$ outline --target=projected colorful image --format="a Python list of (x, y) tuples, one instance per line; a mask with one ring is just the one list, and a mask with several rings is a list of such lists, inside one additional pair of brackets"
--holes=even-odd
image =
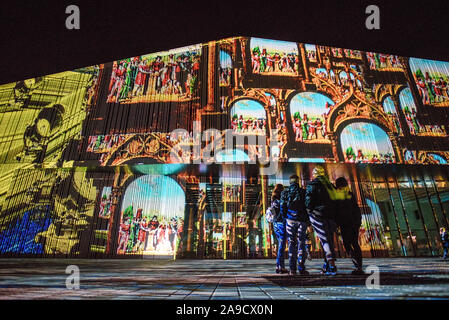
[(242, 189), (241, 185), (233, 185), (224, 183), (223, 186), (223, 193), (222, 197), (223, 201), (234, 202), (240, 202), (240, 198), (242, 190)]
[(111, 206), (112, 202), (111, 195), (112, 188), (110, 187), (104, 187), (101, 196), (100, 204), (99, 217), (108, 219), (110, 217), (111, 213)]
[[(347, 73), (345, 71), (341, 71), (339, 74), (339, 77), (341, 85), (345, 86), (348, 85), (349, 78)], [(352, 75), (351, 73), (350, 75)]]
[(231, 55), (227, 52), (223, 50), (220, 50), (220, 61), (219, 76), (219, 80), (220, 86), (229, 86), (231, 82), (232, 70), (232, 60)]
[(388, 119), (390, 123), (394, 129), (394, 132), (399, 135), (403, 135), (403, 133), (397, 113), (394, 103), (390, 96), (387, 96), (382, 104), (384, 112), (388, 115)]
[(90, 136), (88, 140), (88, 145), (85, 151), (102, 155), (98, 159), (101, 166), (110, 165), (114, 166), (139, 159), (146, 158), (154, 160), (160, 163), (177, 163), (186, 160), (186, 164), (190, 161), (190, 157), (186, 154), (180, 154), (178, 158), (172, 156), (170, 152), (174, 146), (179, 145), (192, 144), (192, 137), (187, 133), (183, 136), (179, 135), (176, 139), (171, 137), (169, 133), (152, 132), (151, 133), (119, 134)]
[(369, 63), (369, 67), (371, 70), (388, 71), (403, 71), (403, 66), (399, 59), (399, 57), (395, 55), (382, 54), (380, 53), (367, 52), (366, 55)]
[(427, 158), (428, 158), (430, 163), (437, 164), (447, 164), (447, 160), (442, 156), (438, 154), (434, 153), (427, 153)]
[[(332, 69), (328, 71), (324, 68), (317, 68), (311, 67), (310, 70), (311, 73), (314, 77), (313, 81), (316, 86), (321, 89), (322, 87), (321, 80), (322, 81), (329, 81), (333, 84), (337, 84), (338, 81), (337, 81), (335, 73)], [(316, 78), (322, 79), (320, 80), (316, 81)]]
[(343, 49), (341, 48), (336, 48), (332, 47), (331, 50), (333, 56), (337, 58), (342, 58), (343, 56)]
[(266, 111), (261, 103), (254, 100), (247, 99), (237, 100), (230, 110), (231, 120), (231, 124), (232, 128), (235, 133), (248, 134), (265, 134), (266, 130)]
[[(16, 163), (15, 168), (20, 168), (20, 163), (43, 162), (56, 162), (60, 159), (63, 149), (72, 138), (80, 133), (83, 121), (86, 116), (85, 108), (90, 107), (95, 103), (98, 86), (99, 66), (94, 66), (73, 71), (69, 71), (7, 84), (0, 86), (0, 105), (1, 109), (0, 130), (0, 157), (0, 163)], [(6, 168), (0, 175), (0, 180), (12, 173)]]
[(290, 103), (290, 111), (292, 118), (293, 130), (295, 133), (295, 141), (299, 142), (316, 143), (328, 143), (329, 141), (326, 135), (326, 118), (328, 113), (334, 104), (333, 101), (323, 94), (311, 92), (302, 92), (304, 93), (299, 93), (293, 97)]
[(408, 164), (431, 164), (444, 165), (448, 164), (449, 156), (449, 152), (425, 152), (427, 151), (422, 152), (414, 151), (405, 149), (404, 154), (404, 162)]
[(347, 58), (356, 59), (361, 59), (362, 57), (362, 55), (360, 51), (359, 50), (345, 49), (344, 50), (345, 55)]
[(350, 124), (343, 129), (340, 135), (340, 139), (341, 149), (344, 154), (345, 162), (360, 163), (395, 163), (396, 161), (392, 145), (385, 131), (375, 124), (360, 122)]
[(185, 199), (184, 191), (176, 181), (169, 177), (163, 176), (146, 175), (138, 178), (131, 183), (127, 188), (122, 201), (122, 211), (120, 225), (117, 253), (122, 254), (170, 255), (175, 253), (183, 226)]
[(252, 69), (253, 73), (269, 75), (294, 75), (298, 73), (299, 64), (298, 49), (297, 44), (293, 42), (289, 42), (263, 39), (255, 38), (251, 38), (250, 44), (251, 53)]
[(310, 62), (317, 62), (317, 55), (316, 46), (311, 44), (306, 44), (304, 45), (307, 57)]
[(93, 152), (98, 153), (109, 152), (110, 150), (115, 148), (124, 142), (128, 138), (132, 135), (130, 134), (115, 134), (111, 135), (106, 135), (90, 136), (88, 142), (88, 146), (86, 150), (88, 152)]
[(43, 243), (37, 242), (36, 237), (39, 233), (47, 230), (52, 222), (49, 206), (41, 206), (25, 212), (22, 217), (11, 223), (7, 228), (0, 232), (0, 253), (11, 253), (34, 254), (43, 254)]
[[(56, 258), (141, 258), (147, 255), (158, 255), (171, 258), (223, 259), (267, 258), (275, 256), (276, 242), (264, 216), (275, 184), (289, 185), (288, 177), (297, 173), (306, 186), (312, 178), (313, 168), (319, 163), (328, 172), (332, 184), (340, 176), (346, 177), (363, 212), (362, 226), (359, 239), (365, 257), (412, 255), (414, 244), (417, 255), (436, 256), (441, 248), (437, 231), (445, 223), (449, 191), (447, 176), (449, 153), (447, 136), (449, 63), (309, 44), (243, 37), (236, 37), (177, 49), (122, 59), (105, 64), (0, 85), (0, 257), (28, 255)], [(209, 147), (217, 141), (204, 133), (215, 128), (223, 138), (229, 129), (235, 142), (233, 148), (225, 143), (206, 156)], [(266, 153), (279, 162), (274, 174), (258, 166)], [(313, 249), (316, 257), (323, 256), (315, 235)], [(336, 247), (344, 257), (344, 249), (340, 242)], [(416, 171), (413, 181), (406, 181)], [(387, 183), (397, 178), (398, 183)]]
[(449, 106), (449, 62), (422, 59), (414, 58), (410, 58), (409, 63), (414, 79), (422, 101), (423, 105), (431, 105), (441, 107), (445, 107)]
[(445, 127), (438, 125), (422, 125), (418, 119), (417, 114), (417, 110), (410, 88), (407, 87), (400, 92), (399, 98), (401, 107), (411, 134), (416, 135), (427, 135), (442, 136), (446, 135)]
[[(269, 93), (266, 92), (265, 95), (269, 100), (268, 105), (270, 112), (270, 113), (272, 117), (276, 117), (277, 113), (276, 104), (276, 99), (273, 94)], [(282, 114), (281, 112), (281, 116), (282, 118)], [(284, 119), (279, 119), (282, 120)]]
[(140, 102), (189, 100), (198, 97), (199, 74), (200, 64), (201, 46), (194, 46), (176, 49), (160, 53), (155, 53), (114, 61), (109, 88), (109, 93), (106, 102), (135, 103)]

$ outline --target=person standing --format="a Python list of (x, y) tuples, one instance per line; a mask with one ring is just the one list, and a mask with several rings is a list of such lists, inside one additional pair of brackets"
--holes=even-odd
[(288, 242), (289, 258), (290, 275), (295, 275), (297, 269), (301, 275), (307, 275), (308, 273), (305, 267), (305, 262), (307, 254), (305, 246), (306, 240), (306, 231), (309, 224), (309, 218), (306, 211), (305, 202), (305, 190), (299, 186), (299, 177), (293, 174), (290, 178), (290, 184), (289, 188), (283, 191), (281, 195), (281, 210), (286, 218), (286, 229)]
[(449, 236), (445, 228), (443, 227), (441, 228), (440, 229), (440, 238), (442, 242), (443, 250), (443, 259), (447, 259), (448, 258), (449, 244)]
[(335, 197), (335, 187), (330, 183), (329, 179), (322, 166), (316, 166), (312, 173), (313, 179), (307, 186), (305, 198), (305, 203), (311, 224), (319, 238), (323, 249), (325, 253), (325, 262), (323, 268), (323, 272), (327, 275), (334, 275), (338, 272), (335, 264), (334, 233), (336, 228), (335, 217), (335, 205), (334, 201)]
[(336, 180), (335, 184), (337, 191), (338, 199), (336, 202), (336, 221), (337, 225), (340, 229), (343, 240), (343, 243), (346, 251), (350, 256), (356, 269), (352, 271), (352, 275), (359, 275), (364, 274), (362, 267), (362, 252), (358, 241), (359, 231), (361, 224), (361, 212), (355, 197), (349, 189), (348, 182), (344, 177), (341, 177)]
[(286, 245), (286, 222), (285, 218), (281, 212), (280, 203), (281, 194), (284, 189), (283, 184), (277, 184), (272, 192), (271, 203), (270, 209), (273, 215), (273, 221), (272, 223), (274, 232), (276, 236), (278, 244), (277, 248), (276, 265), (276, 273), (288, 273), (288, 271), (285, 267), (285, 260), (284, 256)]

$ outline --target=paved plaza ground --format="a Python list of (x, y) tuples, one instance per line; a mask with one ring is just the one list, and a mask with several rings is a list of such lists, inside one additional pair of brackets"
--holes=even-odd
[[(0, 259), (0, 299), (121, 299), (130, 300), (139, 299), (216, 300), (272, 299), (276, 300), (305, 299), (309, 300), (336, 299), (449, 299), (449, 261), (444, 261), (440, 258), (387, 258), (385, 259), (365, 259), (365, 266), (376, 265), (380, 271), (380, 289), (370, 289), (365, 286), (366, 276), (351, 276), (352, 264), (349, 259), (338, 259), (337, 264), (339, 273), (335, 276), (325, 276), (318, 273), (323, 261), (317, 259), (306, 262), (310, 276), (300, 276), (278, 275), (274, 273), (274, 260), (265, 259), (241, 260), (98, 260), (54, 259)], [(67, 276), (65, 272), (68, 265), (78, 265), (80, 272), (80, 290), (68, 290), (65, 285)]]

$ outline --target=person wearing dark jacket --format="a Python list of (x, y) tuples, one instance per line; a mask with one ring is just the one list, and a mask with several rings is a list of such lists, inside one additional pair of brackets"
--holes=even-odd
[(447, 259), (448, 258), (449, 244), (449, 237), (447, 232), (445, 228), (443, 227), (444, 228), (440, 228), (440, 236), (443, 248), (443, 259)]
[(336, 221), (337, 225), (340, 229), (343, 242), (346, 251), (351, 257), (355, 267), (355, 269), (352, 274), (357, 275), (364, 274), (362, 267), (362, 252), (358, 242), (359, 231), (361, 224), (361, 212), (359, 207), (355, 198), (349, 189), (348, 183), (344, 177), (341, 177), (336, 180), (335, 185), (337, 190), (336, 211)]
[(290, 184), (289, 188), (283, 191), (281, 195), (281, 210), (286, 218), (286, 227), (288, 243), (290, 275), (295, 275), (297, 269), (301, 275), (307, 275), (308, 273), (305, 267), (305, 262), (307, 255), (305, 246), (306, 240), (306, 232), (309, 221), (305, 206), (305, 190), (299, 186), (299, 177), (293, 174), (290, 178)]
[(288, 271), (285, 267), (285, 263), (284, 254), (286, 246), (286, 222), (285, 218), (282, 213), (280, 207), (280, 201), (281, 193), (284, 188), (282, 184), (277, 184), (274, 189), (272, 193), (271, 202), (271, 211), (272, 209), (274, 214), (273, 221), (273, 229), (277, 239), (278, 245), (277, 249), (276, 266), (276, 273), (288, 273)]
[(307, 186), (305, 198), (305, 204), (312, 226), (320, 240), (323, 250), (325, 253), (325, 262), (323, 268), (323, 273), (330, 275), (335, 275), (337, 271), (335, 264), (334, 235), (336, 229), (335, 216), (335, 188), (330, 182), (328, 177), (325, 172), (323, 167), (317, 165), (312, 172), (313, 179)]

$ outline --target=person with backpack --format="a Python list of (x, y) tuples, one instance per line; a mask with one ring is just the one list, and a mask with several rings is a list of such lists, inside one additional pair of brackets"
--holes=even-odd
[(295, 275), (297, 269), (301, 275), (307, 275), (308, 273), (305, 267), (305, 262), (307, 255), (305, 246), (306, 242), (306, 231), (310, 222), (305, 207), (305, 190), (299, 186), (299, 177), (293, 174), (290, 178), (290, 184), (289, 188), (283, 191), (281, 195), (281, 210), (286, 218), (286, 227), (288, 243), (290, 275)]
[(272, 224), (274, 232), (276, 236), (278, 244), (277, 248), (276, 265), (276, 273), (288, 273), (288, 271), (285, 267), (285, 261), (284, 254), (286, 246), (286, 223), (285, 218), (282, 213), (280, 209), (280, 202), (281, 194), (285, 187), (281, 184), (277, 184), (274, 189), (272, 193), (271, 202), (271, 206), (267, 210), (267, 221)]
[(305, 197), (305, 204), (312, 226), (319, 238), (325, 255), (325, 262), (323, 266), (323, 272), (327, 275), (334, 275), (338, 272), (335, 263), (334, 234), (336, 229), (335, 216), (335, 200), (336, 196), (335, 191), (335, 187), (331, 184), (323, 166), (316, 166), (312, 173), (313, 179), (307, 186)]
[(361, 212), (356, 199), (349, 189), (348, 182), (344, 177), (340, 177), (334, 182), (337, 190), (336, 213), (336, 221), (337, 225), (340, 229), (343, 242), (346, 251), (351, 257), (355, 268), (352, 272), (353, 275), (363, 275), (364, 273), (362, 267), (362, 252), (358, 241), (359, 231), (361, 224)]

